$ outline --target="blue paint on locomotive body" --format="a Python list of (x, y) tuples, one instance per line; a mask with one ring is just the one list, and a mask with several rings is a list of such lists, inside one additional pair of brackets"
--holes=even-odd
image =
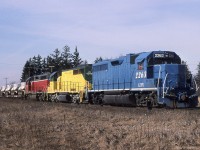
[(93, 64), (93, 91), (121, 91), (140, 92), (151, 91), (157, 93), (157, 102), (160, 104), (164, 104), (171, 107), (175, 105), (178, 107), (185, 107), (194, 106), (198, 105), (198, 102), (195, 89), (193, 87), (192, 82), (188, 83), (186, 81), (186, 66), (181, 64), (181, 59), (176, 53), (168, 51), (154, 51), (150, 52), (146, 52), (137, 54), (128, 54), (117, 59), (106, 60)]

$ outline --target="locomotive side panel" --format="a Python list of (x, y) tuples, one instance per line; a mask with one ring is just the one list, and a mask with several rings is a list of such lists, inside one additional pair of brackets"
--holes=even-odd
[(114, 90), (112, 91), (121, 90), (125, 90), (130, 88), (131, 84), (131, 78), (133, 73), (131, 68), (133, 67), (130, 63), (130, 55), (127, 56), (119, 58), (121, 59), (117, 59), (110, 61), (104, 61), (93, 65), (93, 90), (96, 91), (109, 91)]
[(31, 84), (32, 90), (31, 88), (32, 93), (43, 92), (47, 92), (47, 88), (49, 83), (48, 79), (44, 79), (46, 80), (33, 81)]
[(132, 79), (135, 73), (136, 72), (132, 69), (135, 68), (135, 59), (134, 57), (134, 61), (130, 59), (132, 55), (129, 54), (129, 55), (121, 57), (118, 59), (104, 61), (94, 64), (93, 65), (93, 90), (89, 91), (89, 101), (90, 101), (96, 104), (102, 104), (100, 103), (109, 104), (119, 104), (126, 105), (131, 104), (129, 105), (134, 105), (135, 101), (133, 100), (133, 96), (129, 92), (133, 83)]

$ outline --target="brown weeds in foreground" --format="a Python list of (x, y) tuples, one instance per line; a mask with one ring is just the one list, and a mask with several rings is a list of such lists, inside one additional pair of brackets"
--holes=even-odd
[(179, 109), (175, 110), (169, 109), (154, 109), (150, 112), (143, 108), (118, 107), (86, 105), (80, 105), (56, 103), (51, 103), (28, 101), (4, 99), (0, 99), (0, 149), (6, 150), (7, 149), (23, 149), (36, 150), (40, 149), (44, 150), (57, 149), (61, 150), (70, 149), (78, 149), (82, 150), (91, 149), (111, 149), (121, 149), (125, 150), (140, 149), (167, 149), (200, 149), (200, 109)]

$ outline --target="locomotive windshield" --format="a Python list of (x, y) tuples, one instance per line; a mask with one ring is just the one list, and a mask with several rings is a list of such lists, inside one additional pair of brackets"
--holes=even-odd
[(181, 60), (180, 57), (173, 52), (161, 52), (163, 53), (159, 52), (154, 52), (156, 53), (152, 53), (149, 58), (148, 60), (148, 64), (149, 66), (153, 65), (162, 64), (181, 64)]

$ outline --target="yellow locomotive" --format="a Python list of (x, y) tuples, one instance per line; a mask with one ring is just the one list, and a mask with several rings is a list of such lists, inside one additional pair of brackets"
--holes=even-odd
[(84, 103), (87, 98), (87, 91), (92, 89), (92, 65), (88, 64), (85, 65), (82, 65), (72, 69), (64, 70), (61, 72), (55, 72), (51, 74), (49, 79), (50, 81), (47, 92), (48, 100), (51, 101), (64, 101), (76, 103)]

